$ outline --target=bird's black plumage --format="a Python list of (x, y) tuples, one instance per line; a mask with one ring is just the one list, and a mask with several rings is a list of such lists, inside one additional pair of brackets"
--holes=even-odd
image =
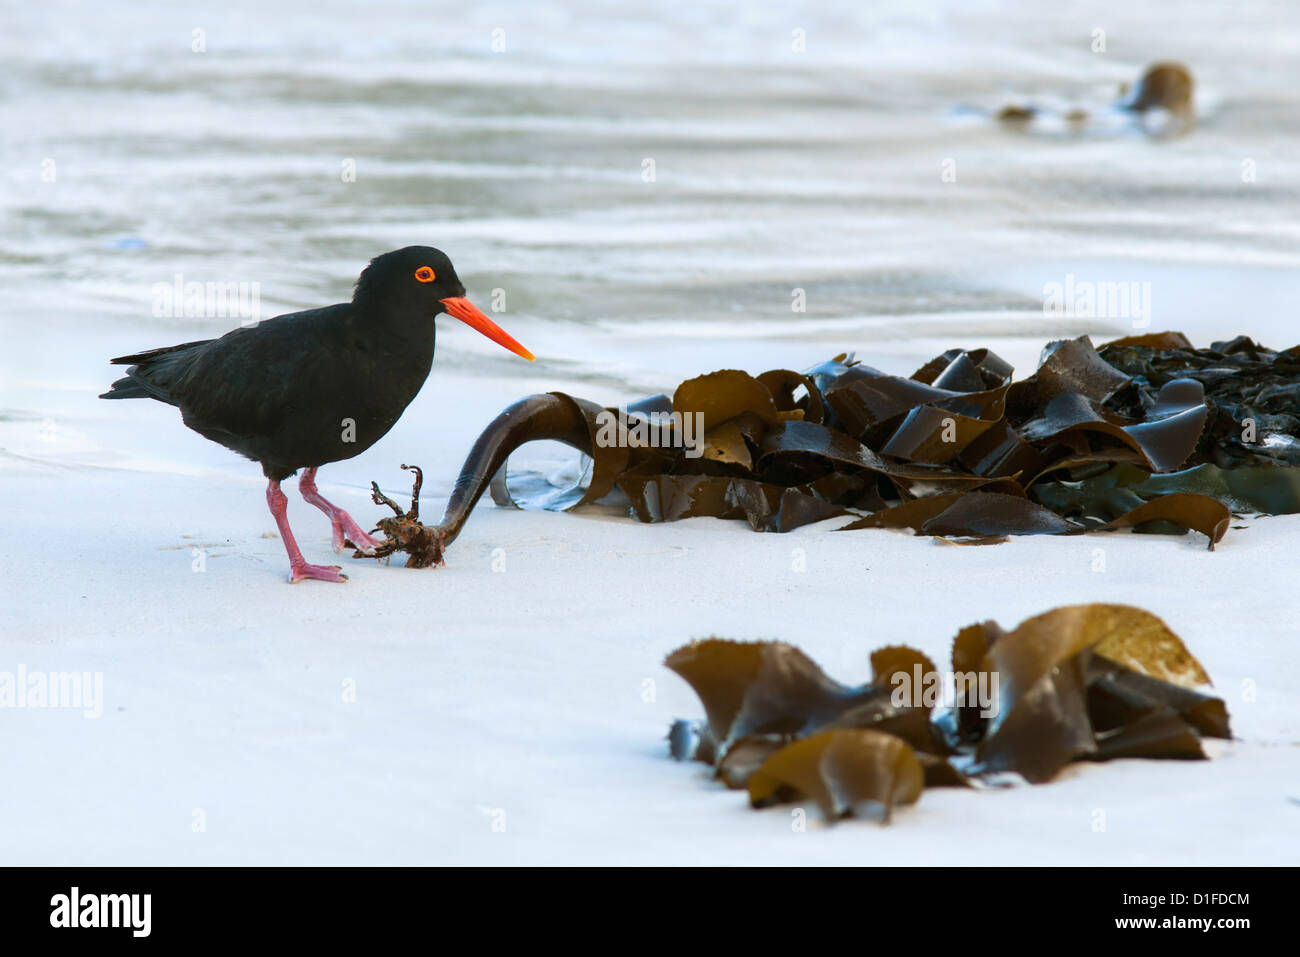
[[(440, 300), (466, 293), (447, 256), (432, 247), (409, 247), (374, 258), (358, 280), (353, 301), (276, 317), (214, 338), (111, 359), (112, 363), (131, 366), (102, 398), (152, 398), (179, 407), (184, 423), (199, 434), (262, 464), (267, 478), (284, 479), (300, 469), (350, 458), (364, 451), (386, 434), (417, 394), (430, 371), (435, 349), (435, 316), (446, 310)], [(433, 268), (436, 279), (423, 284), (413, 276), (422, 265)]]

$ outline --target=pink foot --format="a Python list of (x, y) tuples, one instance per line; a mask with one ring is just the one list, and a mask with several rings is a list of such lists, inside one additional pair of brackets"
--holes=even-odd
[(332, 530), (332, 544), (336, 553), (344, 550), (350, 544), (364, 554), (372, 554), (381, 541), (372, 537), (343, 509), (326, 500), (320, 493), (315, 483), (316, 467), (304, 469), (299, 482), (300, 491), (304, 499), (321, 510), (330, 518)]
[(308, 580), (317, 580), (342, 583), (348, 581), (347, 576), (341, 573), (341, 566), (312, 565), (304, 562), (291, 567), (290, 584), (296, 584)]
[(341, 552), (350, 546), (355, 549), (361, 550), (364, 554), (373, 552), (382, 541), (371, 536), (367, 533), (342, 509), (337, 509), (337, 516), (332, 518), (332, 541), (335, 552)]

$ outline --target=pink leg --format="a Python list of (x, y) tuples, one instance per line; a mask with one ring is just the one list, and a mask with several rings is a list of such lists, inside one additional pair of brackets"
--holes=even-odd
[(287, 498), (281, 490), (279, 481), (271, 480), (268, 485), (266, 494), (268, 503), (287, 551), (291, 566), (290, 584), (310, 579), (337, 582), (347, 582), (347, 577), (341, 573), (341, 567), (314, 565), (306, 563), (292, 533), (287, 517)]
[(346, 511), (331, 503), (320, 494), (315, 483), (316, 466), (304, 470), (300, 478), (299, 489), (304, 499), (324, 512), (331, 518), (333, 545), (336, 552), (342, 551), (348, 542), (364, 552), (371, 551), (382, 542), (367, 534)]

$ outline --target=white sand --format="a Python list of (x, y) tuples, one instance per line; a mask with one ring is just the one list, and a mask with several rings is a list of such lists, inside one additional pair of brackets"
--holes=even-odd
[[(1300, 516), (1252, 519), (1209, 553), (1203, 537), (1112, 535), (1020, 539), (995, 547), (953, 547), (895, 532), (832, 533), (841, 519), (780, 536), (754, 534), (742, 523), (703, 519), (650, 527), (600, 509), (580, 514), (527, 513), (481, 505), (439, 571), (348, 561), (351, 583), (290, 585), (256, 469), (183, 429), (174, 410), (153, 403), (98, 403), (91, 358), (113, 343), (88, 343), (85, 374), (6, 379), (5, 402), (49, 415), (3, 422), (4, 624), (0, 670), (103, 672), (103, 716), (34, 708), (1, 711), (0, 849), (10, 863), (993, 863), (1294, 863), (1300, 783), (1294, 554)], [(703, 716), (690, 688), (660, 665), (665, 654), (693, 637), (775, 638), (798, 644), (840, 681), (865, 681), (870, 651), (881, 644), (909, 642), (943, 663), (961, 625), (991, 617), (1007, 626), (1057, 605), (1089, 601), (1132, 602), (1163, 616), (1204, 663), (1230, 708), (1236, 741), (1208, 743), (1214, 761), (1078, 764), (1049, 785), (992, 792), (929, 790), (887, 828), (857, 821), (793, 832), (787, 810), (749, 811), (745, 797), (708, 781), (704, 766), (670, 762), (662, 739), (671, 718)], [(367, 523), (382, 514), (363, 491), (370, 477), (401, 497), (408, 487), (402, 460), (429, 469), (424, 517), (434, 519), (476, 429), (512, 398), (558, 384), (551, 377), (522, 378), (506, 357), (486, 378), (439, 367), (396, 430), (359, 459), (322, 470), (322, 490)], [(329, 556), (327, 522), (293, 494), (290, 514), (310, 561)], [(907, 372), (930, 347), (914, 344), (881, 366)], [(571, 389), (602, 401), (631, 398), (594, 384)], [(450, 423), (438, 411), (458, 401), (469, 414)], [(794, 550), (805, 550), (807, 571), (793, 571)], [(1027, 341), (994, 347), (1032, 355)], [(193, 571), (197, 547), (207, 570)]]

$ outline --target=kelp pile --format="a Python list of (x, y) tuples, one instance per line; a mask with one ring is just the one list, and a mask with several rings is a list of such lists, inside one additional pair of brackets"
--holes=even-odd
[[(1205, 759), (1201, 737), (1230, 738), (1225, 702), (1197, 689), (1210, 683), (1205, 670), (1164, 622), (1144, 610), (1124, 605), (1092, 604), (1059, 608), (1030, 619), (1009, 633), (991, 621), (965, 627), (952, 642), (952, 672), (942, 676), (924, 653), (906, 646), (888, 646), (871, 653), (872, 681), (856, 688), (835, 682), (796, 647), (776, 642), (746, 643), (712, 638), (688, 644), (668, 655), (665, 665), (690, 683), (705, 708), (705, 722), (677, 721), (669, 731), (670, 752), (676, 759), (704, 761), (729, 788), (747, 790), (752, 807), (811, 799), (831, 821), (856, 813), (888, 820), (894, 806), (916, 802), (924, 788), (1005, 783), (1008, 771), (1031, 783), (1047, 783), (1068, 763), (1126, 758)], [(946, 679), (951, 707), (934, 717), (940, 686)]]
[[(394, 543), (422, 564), (436, 564), (488, 486), (497, 504), (570, 509), (622, 490), (635, 517), (647, 523), (703, 516), (746, 520), (754, 530), (780, 532), (841, 515), (854, 517), (843, 529), (896, 528), (966, 543), (995, 543), (1011, 535), (1066, 534), (1123, 528), (1164, 533), (1201, 532), (1212, 547), (1225, 535), (1233, 512), (1300, 512), (1300, 346), (1276, 353), (1243, 337), (1198, 350), (1180, 333), (1157, 333), (1115, 340), (1098, 351), (1087, 337), (1049, 343), (1033, 376), (1013, 382), (1011, 366), (987, 349), (949, 349), (907, 377), (888, 375), (843, 354), (803, 372), (779, 369), (757, 376), (725, 369), (685, 381), (671, 395), (657, 394), (618, 411), (559, 392), (527, 397), (507, 409), (482, 432), (464, 464), (440, 524), (418, 528), (421, 545)], [(524, 492), (506, 472), (507, 458), (520, 444), (539, 439), (559, 439), (591, 458), (583, 482), (558, 488), (534, 476)]]

